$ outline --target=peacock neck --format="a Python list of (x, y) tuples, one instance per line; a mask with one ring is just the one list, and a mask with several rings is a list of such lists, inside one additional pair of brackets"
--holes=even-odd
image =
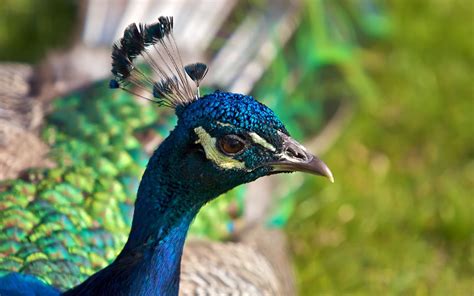
[(181, 257), (187, 232), (192, 221), (206, 199), (198, 196), (186, 184), (174, 167), (173, 159), (163, 157), (163, 154), (169, 155), (169, 148), (165, 141), (155, 153), (150, 160), (139, 187), (135, 208), (131, 231), (127, 242), (120, 254), (112, 264), (92, 276), (82, 284), (65, 294), (68, 295), (178, 295)]
[[(184, 241), (187, 231), (192, 220), (202, 206), (201, 199), (187, 186), (185, 181), (178, 177), (172, 172), (173, 168), (173, 164), (168, 165), (168, 161), (162, 160), (160, 151), (157, 151), (151, 159), (143, 176), (138, 191), (131, 231), (126, 245), (123, 251), (128, 251), (136, 249), (155, 245), (160, 246), (171, 243)], [(174, 238), (171, 242), (169, 238)]]
[[(130, 274), (128, 282), (134, 295), (178, 295), (179, 285), (180, 266), (184, 243), (190, 224), (202, 205), (201, 203), (185, 204), (185, 200), (200, 200), (189, 192), (183, 184), (177, 184), (177, 180), (170, 179), (162, 165), (149, 165), (140, 185), (135, 206), (135, 213), (129, 238), (126, 245), (117, 259), (119, 263), (123, 256), (128, 262), (129, 258), (134, 258), (140, 253), (140, 258), (138, 263), (140, 267)], [(152, 158), (150, 163), (156, 159)]]

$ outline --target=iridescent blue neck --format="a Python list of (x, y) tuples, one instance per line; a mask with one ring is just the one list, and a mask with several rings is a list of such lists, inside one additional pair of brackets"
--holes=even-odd
[(178, 295), (181, 258), (185, 239), (190, 224), (201, 207), (209, 197), (203, 197), (197, 196), (181, 177), (180, 173), (174, 170), (176, 160), (171, 157), (161, 157), (170, 153), (170, 149), (174, 149), (173, 155), (180, 155), (175, 146), (170, 144), (167, 138), (150, 160), (139, 187), (132, 226), (128, 241), (120, 254), (112, 264), (92, 276), (83, 283), (65, 294), (70, 295)]

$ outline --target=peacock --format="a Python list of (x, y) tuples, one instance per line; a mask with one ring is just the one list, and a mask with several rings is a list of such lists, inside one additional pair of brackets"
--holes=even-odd
[[(273, 174), (299, 171), (324, 176), (334, 181), (331, 171), (322, 161), (291, 137), (283, 124), (269, 108), (248, 95), (219, 91), (200, 96), (199, 85), (209, 69), (204, 63), (195, 63), (184, 66), (173, 36), (173, 17), (160, 17), (157, 22), (149, 25), (135, 24), (128, 26), (119, 42), (112, 47), (112, 71), (114, 78), (109, 83), (110, 88), (123, 90), (136, 96), (174, 110), (177, 117), (177, 124), (154, 152), (148, 163), (139, 185), (134, 210), (131, 231), (122, 250), (113, 262), (74, 287), (53, 287), (28, 274), (10, 273), (0, 279), (0, 295), (58, 295), (63, 291), (65, 295), (135, 295), (228, 294), (238, 291), (253, 295), (281, 295), (275, 274), (268, 262), (252, 249), (242, 245), (200, 242), (195, 244), (196, 253), (185, 260), (194, 264), (181, 267), (184, 243), (190, 224), (203, 206), (236, 186)], [(66, 187), (62, 188), (68, 200), (64, 200), (50, 192), (38, 200), (23, 202), (23, 206), (35, 208), (47, 214), (34, 227), (46, 226), (52, 216), (59, 215), (67, 227), (80, 227), (96, 230), (87, 247), (99, 247), (111, 240), (99, 225), (88, 226), (86, 221), (81, 221), (81, 212), (76, 213), (79, 218), (75, 222), (51, 210), (50, 203), (81, 202), (81, 193)], [(74, 237), (67, 231), (55, 230), (54, 234), (60, 234), (62, 241), (75, 247), (54, 250), (52, 254), (61, 257), (61, 252), (69, 252), (80, 266), (85, 255), (74, 243)], [(8, 213), (18, 213), (22, 206), (12, 207), (14, 196), (5, 197), (3, 217), (8, 219)], [(51, 275), (59, 282), (74, 268), (70, 262), (63, 262), (64, 274)], [(111, 188), (107, 193), (112, 195), (121, 189)], [(22, 235), (17, 228), (11, 227), (15, 235)], [(194, 272), (203, 266), (207, 267), (200, 274)], [(138, 56), (146, 63), (146, 67), (138, 63)], [(47, 264), (42, 266), (45, 272), (51, 272)], [(209, 255), (213, 252), (221, 254), (220, 258)], [(197, 86), (195, 91), (189, 79)], [(108, 195), (104, 194), (103, 200), (107, 201)], [(41, 237), (46, 240), (55, 238)], [(36, 190), (31, 186), (27, 190)]]

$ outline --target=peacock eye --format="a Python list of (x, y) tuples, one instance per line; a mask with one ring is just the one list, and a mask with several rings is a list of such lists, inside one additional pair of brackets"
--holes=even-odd
[(238, 154), (240, 152), (244, 149), (246, 145), (245, 142), (241, 138), (236, 135), (225, 135), (219, 139), (219, 146), (221, 151), (227, 154), (232, 155)]

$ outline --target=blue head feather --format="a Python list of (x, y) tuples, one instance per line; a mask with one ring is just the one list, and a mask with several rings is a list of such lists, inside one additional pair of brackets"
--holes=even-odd
[[(206, 95), (188, 106), (178, 107), (176, 110), (180, 123), (190, 131), (196, 127), (201, 126), (215, 138), (220, 138), (227, 134), (237, 134), (246, 139), (249, 133), (256, 133), (266, 140), (269, 144), (275, 147), (281, 146), (282, 142), (278, 132), (288, 134), (286, 128), (271, 109), (256, 100), (251, 96), (240, 94), (217, 91), (211, 94)], [(262, 163), (274, 157), (274, 153), (272, 153), (260, 145), (251, 145), (242, 153), (233, 157), (236, 159), (245, 163), (247, 169), (240, 172), (247, 172), (254, 169)], [(263, 175), (257, 174), (245, 174), (247, 179), (243, 184)]]

